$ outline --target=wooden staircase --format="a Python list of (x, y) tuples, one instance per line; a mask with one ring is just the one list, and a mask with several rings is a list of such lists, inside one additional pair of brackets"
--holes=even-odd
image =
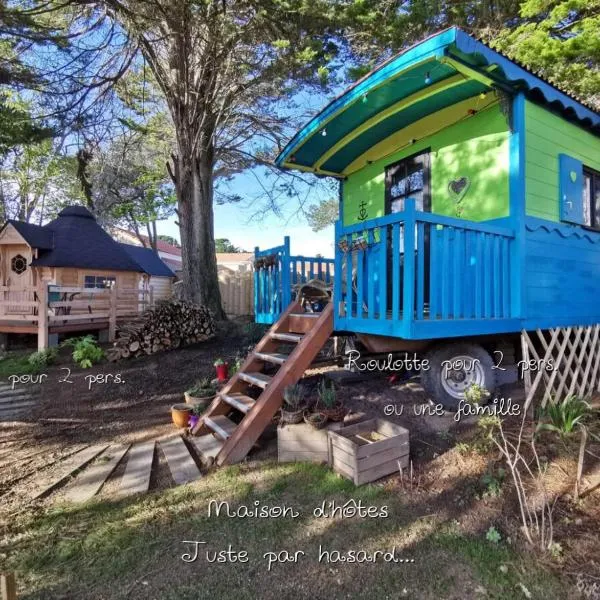
[[(194, 439), (197, 449), (206, 449), (206, 454), (214, 457), (217, 465), (233, 464), (240, 461), (246, 456), (282, 405), (284, 388), (299, 381), (333, 331), (333, 303), (328, 304), (322, 313), (305, 313), (299, 303), (293, 302), (251, 352), (239, 370), (223, 388), (205, 412), (192, 433), (201, 437)], [(288, 355), (278, 352), (282, 343), (296, 345)], [(246, 394), (251, 387), (262, 389), (257, 400)], [(266, 364), (278, 369), (273, 375), (267, 375), (263, 371)], [(232, 411), (236, 411), (241, 419), (238, 424), (229, 418)]]

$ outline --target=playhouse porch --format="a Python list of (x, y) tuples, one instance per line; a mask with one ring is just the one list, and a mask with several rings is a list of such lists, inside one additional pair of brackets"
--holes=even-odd
[[(404, 211), (345, 227), (338, 221), (336, 225), (336, 255), (334, 260), (300, 257), (306, 264), (310, 264), (314, 276), (328, 282), (333, 279), (334, 330), (411, 339), (430, 339), (463, 335), (478, 335), (518, 331), (520, 327), (518, 308), (519, 289), (517, 241), (509, 219), (475, 222), (416, 210), (414, 200), (407, 199)], [(272, 322), (282, 311), (291, 295), (291, 273), (295, 272), (281, 247), (257, 252), (257, 256), (272, 256), (271, 263), (265, 266), (258, 264), (255, 274), (255, 301), (257, 322)], [(333, 277), (329, 264), (322, 261), (334, 262)]]

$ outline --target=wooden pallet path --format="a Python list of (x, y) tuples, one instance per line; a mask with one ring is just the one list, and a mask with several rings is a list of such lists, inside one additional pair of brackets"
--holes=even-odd
[(186, 445), (180, 436), (160, 440), (160, 446), (165, 456), (174, 481), (178, 486), (201, 478), (201, 474)]
[(137, 444), (132, 447), (128, 454), (128, 460), (125, 472), (120, 483), (119, 491), (119, 495), (124, 496), (147, 492), (149, 488), (153, 459), (154, 455), (155, 441), (153, 441)]
[(9, 385), (2, 385), (0, 388), (0, 422), (9, 422), (17, 420), (21, 416), (29, 411), (32, 407), (36, 405), (39, 399), (39, 390), (23, 389), (14, 389)]
[(60, 471), (58, 476), (48, 477), (42, 480), (39, 485), (30, 498), (30, 500), (35, 500), (43, 497), (68, 480), (71, 476), (84, 467), (94, 459), (107, 448), (108, 444), (90, 446), (70, 456), (62, 462)]
[(190, 439), (192, 443), (198, 452), (203, 463), (209, 466), (213, 464), (224, 443), (223, 441), (211, 435), (203, 435), (205, 436), (196, 437), (192, 436)]
[(90, 467), (76, 478), (65, 494), (65, 500), (76, 503), (86, 502), (96, 495), (122, 459), (129, 448), (129, 445), (112, 445), (98, 457), (97, 462)]

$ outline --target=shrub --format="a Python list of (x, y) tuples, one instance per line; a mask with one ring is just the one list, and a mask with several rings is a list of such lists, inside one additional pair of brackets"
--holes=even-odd
[(82, 368), (88, 368), (102, 360), (104, 356), (104, 352), (98, 345), (94, 337), (90, 335), (77, 338), (72, 338), (64, 341), (62, 346), (73, 347), (72, 359)]
[(560, 402), (549, 402), (540, 412), (540, 421), (537, 426), (537, 431), (544, 430), (552, 431), (557, 433), (562, 437), (566, 437), (572, 434), (579, 427), (583, 425), (585, 420), (590, 415), (592, 410), (590, 405), (582, 399), (574, 395), (569, 395)]
[(305, 391), (303, 387), (297, 384), (287, 386), (284, 390), (284, 401), (287, 408), (292, 412), (300, 410), (303, 405), (305, 395)]
[(197, 397), (204, 397), (213, 396), (216, 394), (217, 388), (209, 377), (204, 377), (196, 382), (187, 392), (190, 396)]
[(328, 386), (324, 378), (319, 382), (318, 391), (319, 402), (325, 407), (330, 409), (335, 407), (336, 403), (336, 392), (333, 381), (331, 384), (332, 385)]
[(33, 353), (29, 355), (28, 360), (30, 365), (36, 368), (41, 368), (49, 365), (55, 362), (58, 355), (58, 348), (48, 348)]

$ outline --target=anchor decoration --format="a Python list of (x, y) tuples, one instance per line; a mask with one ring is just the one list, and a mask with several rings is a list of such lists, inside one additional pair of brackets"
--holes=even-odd
[(358, 220), (363, 221), (365, 221), (368, 217), (368, 213), (366, 209), (367, 205), (367, 204), (363, 199), (359, 205), (359, 209)]

